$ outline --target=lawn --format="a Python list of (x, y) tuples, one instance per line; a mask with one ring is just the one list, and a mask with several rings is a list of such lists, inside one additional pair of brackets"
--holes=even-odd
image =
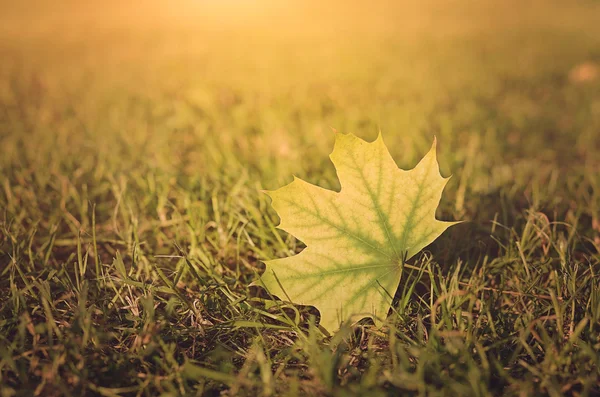
[[(142, 2), (1, 4), (0, 12), (0, 396), (109, 396), (442, 395), (467, 396), (600, 395), (600, 3), (596, 1), (502, 1), (348, 2), (223, 0), (223, 1)], [(304, 248), (303, 242), (277, 228), (279, 219), (263, 189), (273, 190), (291, 182), (294, 175), (327, 189), (341, 188), (330, 157), (336, 130), (373, 141), (380, 131), (399, 168), (410, 169), (426, 154), (435, 137), (442, 176), (452, 175), (436, 213), (439, 220), (463, 220), (408, 262), (415, 271), (406, 271), (385, 324), (378, 328), (368, 318), (329, 334), (319, 327), (318, 309), (271, 301), (265, 291), (251, 285), (266, 267), (262, 261), (294, 255)]]

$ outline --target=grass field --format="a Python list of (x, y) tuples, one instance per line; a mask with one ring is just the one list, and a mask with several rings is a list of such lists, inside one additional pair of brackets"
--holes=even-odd
[[(598, 1), (398, 2), (289, 2), (237, 0), (196, 2), (190, 0), (179, 3), (34, 3), (0, 5), (0, 396), (332, 395), (577, 396), (600, 395), (600, 5)], [(263, 260), (289, 256), (303, 249), (303, 243), (275, 228), (279, 221), (262, 189), (275, 189), (298, 177), (329, 189), (340, 187), (329, 157), (334, 142), (334, 129), (372, 140), (380, 131), (400, 168), (410, 169), (427, 151), (436, 135), (442, 175), (453, 174), (438, 210), (438, 219), (468, 221), (451, 228), (410, 262), (424, 271), (400, 286), (386, 325), (377, 330), (368, 319), (328, 336), (318, 329), (316, 309), (272, 304), (251, 284), (264, 268)]]

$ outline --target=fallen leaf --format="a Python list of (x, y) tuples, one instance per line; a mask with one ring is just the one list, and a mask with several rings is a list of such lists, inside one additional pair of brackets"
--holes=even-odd
[(435, 139), (431, 149), (415, 168), (409, 171), (399, 169), (387, 149), (380, 134), (374, 142), (368, 143), (352, 134), (336, 134), (335, 147), (330, 157), (336, 168), (341, 185), (340, 193), (324, 189), (297, 178), (291, 183), (277, 190), (265, 192), (272, 198), (272, 205), (282, 220), (278, 227), (303, 241), (308, 246), (296, 256), (266, 261), (266, 270), (257, 284), (263, 286), (273, 295), (297, 304), (315, 306), (321, 313), (320, 324), (330, 332), (339, 328), (341, 322), (370, 317), (380, 326), (390, 309), (392, 298), (400, 282), (404, 262), (432, 242), (450, 226), (459, 222), (444, 222), (435, 219), (435, 211), (448, 178), (441, 177), (436, 157), (436, 144)]

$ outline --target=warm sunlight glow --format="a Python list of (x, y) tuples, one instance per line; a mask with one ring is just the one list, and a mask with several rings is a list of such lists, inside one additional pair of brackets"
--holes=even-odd
[(425, 396), (600, 396), (600, 137), (600, 0), (0, 0), (0, 397), (107, 396)]

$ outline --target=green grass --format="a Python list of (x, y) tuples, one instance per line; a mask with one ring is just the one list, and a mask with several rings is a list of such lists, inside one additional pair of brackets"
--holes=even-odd
[[(488, 5), (461, 0), (451, 4), (418, 6), (373, 4), (257, 6), (249, 18), (225, 10), (159, 6), (142, 11), (117, 5), (89, 10), (73, 5), (59, 10), (42, 2), (31, 9), (3, 6), (0, 41), (0, 396), (72, 396), (227, 395), (596, 395), (600, 393), (600, 79), (592, 71), (600, 65), (600, 3), (591, 1), (515, 3)], [(248, 286), (265, 269), (261, 261), (286, 256), (302, 250), (303, 243), (276, 229), (278, 219), (261, 190), (279, 188), (295, 175), (326, 188), (340, 187), (328, 158), (334, 139), (331, 127), (372, 140), (380, 129), (399, 167), (411, 168), (427, 151), (435, 134), (442, 174), (453, 174), (439, 208), (438, 219), (469, 221), (449, 230), (410, 263), (423, 270), (404, 276), (386, 326), (377, 330), (367, 320), (327, 337), (318, 329), (318, 311), (265, 301), (265, 293)], [(588, 77), (576, 66), (588, 63)]]

